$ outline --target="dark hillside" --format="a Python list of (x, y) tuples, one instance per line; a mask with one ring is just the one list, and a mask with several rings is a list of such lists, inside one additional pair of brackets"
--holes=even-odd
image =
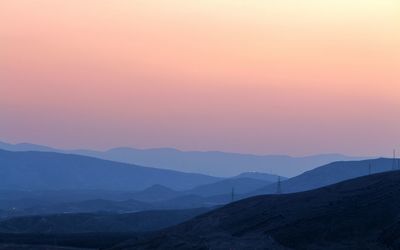
[(187, 222), (143, 239), (124, 243), (113, 249), (229, 249), (280, 249), (284, 247), (296, 249), (384, 249), (398, 246), (399, 242), (400, 190), (400, 171), (393, 171), (359, 178), (311, 191), (291, 194), (258, 196), (233, 203)]

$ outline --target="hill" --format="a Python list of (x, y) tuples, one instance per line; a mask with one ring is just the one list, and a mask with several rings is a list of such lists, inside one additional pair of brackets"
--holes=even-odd
[(144, 189), (156, 184), (161, 185), (175, 189), (189, 189), (200, 185), (209, 184), (220, 180), (219, 178), (198, 174), (183, 173), (175, 171), (158, 169), (109, 161), (84, 156), (46, 152), (13, 152), (0, 150), (0, 189), (19, 190), (76, 190), (80, 189), (87, 190), (127, 190), (131, 191)]
[(400, 171), (393, 171), (354, 179), (311, 191), (291, 194), (258, 196), (233, 203), (179, 225), (148, 236), (123, 243), (112, 249), (227, 249), (231, 248), (238, 249), (354, 249), (394, 249), (397, 240), (394, 236), (398, 233), (400, 209)]
[(203, 185), (194, 188), (190, 190), (186, 191), (186, 193), (206, 197), (221, 195), (231, 194), (232, 190), (233, 190), (235, 194), (243, 194), (251, 192), (261, 188), (268, 184), (272, 183), (268, 181), (249, 178), (231, 178), (225, 180), (219, 181), (215, 183)]
[(58, 152), (82, 155), (108, 160), (165, 169), (172, 169), (177, 171), (199, 173), (216, 176), (230, 177), (235, 176), (248, 171), (265, 172), (277, 174), (290, 177), (295, 176), (313, 168), (336, 161), (360, 160), (366, 157), (353, 157), (336, 154), (329, 154), (300, 157), (294, 157), (282, 155), (257, 155), (247, 154), (229, 153), (214, 151), (205, 152), (197, 151), (184, 151), (168, 148), (151, 149), (117, 148), (105, 151), (85, 150), (62, 150), (28, 143), (18, 144), (0, 143), (0, 149), (12, 151), (37, 151)]
[(205, 152), (195, 151), (182, 151), (168, 148), (160, 149), (144, 149), (122, 148), (116, 148), (104, 152), (80, 151), (79, 154), (91, 155), (99, 158), (131, 163), (135, 163), (140, 165), (151, 166), (161, 168), (167, 167), (179, 171), (187, 171), (206, 174), (216, 176), (231, 177), (247, 171), (252, 171), (265, 172), (277, 174), (284, 176), (294, 176), (312, 168), (335, 161), (344, 160), (352, 160), (361, 159), (335, 154), (319, 155), (303, 157), (293, 157), (282, 155), (257, 155), (229, 153), (214, 151)]
[(258, 172), (245, 172), (231, 178), (249, 178), (259, 180), (261, 180), (273, 183), (278, 181), (278, 178), (281, 178), (281, 180), (285, 180), (288, 179), (288, 178), (281, 176), (264, 173)]
[[(371, 174), (384, 172), (392, 170), (393, 164), (393, 159), (378, 158), (380, 159), (357, 161), (346, 161), (334, 162), (311, 170), (292, 178), (282, 181), (281, 186), (282, 193), (289, 193), (298, 192), (315, 189), (321, 187), (329, 185), (350, 179)], [(247, 195), (251, 196), (263, 194), (271, 194), (276, 193), (277, 185), (273, 184), (260, 189)]]
[(130, 198), (140, 201), (149, 202), (155, 202), (159, 201), (170, 200), (184, 195), (184, 193), (183, 192), (179, 192), (161, 185), (154, 185), (142, 191), (141, 191), (133, 193)]

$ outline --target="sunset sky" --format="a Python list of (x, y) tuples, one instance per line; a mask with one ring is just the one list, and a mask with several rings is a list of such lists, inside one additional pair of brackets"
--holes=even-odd
[(1, 0), (0, 5), (0, 141), (15, 142), (28, 142), (64, 148), (83, 148), (104, 149), (117, 146), (129, 146), (141, 148), (172, 147), (184, 150), (215, 150), (247, 153), (305, 155), (321, 153), (342, 153), (352, 155), (389, 155), (394, 146), (400, 149), (400, 0), (111, 0)]

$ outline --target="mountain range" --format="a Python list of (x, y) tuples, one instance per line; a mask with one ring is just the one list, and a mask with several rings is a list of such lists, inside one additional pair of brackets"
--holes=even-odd
[(193, 174), (116, 162), (80, 155), (53, 152), (13, 151), (0, 150), (0, 243), (50, 244), (55, 238), (67, 246), (125, 249), (227, 249), (232, 248), (245, 249), (257, 247), (264, 249), (340, 249), (353, 248), (358, 244), (364, 249), (380, 249), (384, 246), (399, 246), (400, 222), (399, 200), (395, 197), (400, 188), (400, 172), (396, 160), (382, 158), (357, 161), (339, 161), (320, 166), (294, 177), (288, 178), (257, 172), (245, 172), (227, 179), (199, 174)]
[(310, 191), (291, 194), (258, 196), (236, 202), (202, 215), (182, 224), (120, 244), (111, 249), (115, 250), (130, 249), (397, 249), (399, 245), (400, 219), (400, 171), (393, 171), (384, 173), (361, 177), (322, 188)]
[[(261, 194), (277, 193), (277, 176), (260, 173), (244, 173), (231, 178), (218, 178), (204, 175), (183, 173), (174, 171), (150, 168), (98, 159), (84, 156), (49, 152), (36, 152), (32, 151), (14, 152), (0, 150), (0, 176), (8, 178), (1, 178), (0, 187), (0, 207), (3, 211), (2, 216), (9, 217), (55, 213), (131, 212), (155, 209), (183, 209), (218, 206), (237, 200)], [(280, 188), (282, 193), (290, 193), (310, 190), (360, 176), (391, 170), (394, 160), (384, 158), (371, 160), (334, 162), (314, 169), (289, 179), (280, 176)]]
[(16, 144), (12, 144), (0, 142), (0, 149), (12, 151), (40, 151), (76, 154), (94, 157), (102, 159), (163, 169), (168, 169), (185, 172), (206, 174), (207, 175), (226, 177), (232, 177), (242, 173), (251, 171), (275, 174), (288, 177), (292, 177), (319, 166), (327, 164), (336, 161), (360, 160), (366, 157), (354, 157), (337, 154), (328, 154), (300, 157), (294, 157), (282, 155), (260, 155), (229, 153), (214, 151), (205, 152), (197, 151), (181, 151), (176, 149), (166, 148), (152, 149), (116, 148), (105, 151), (85, 150), (64, 150), (38, 145), (26, 143)]
[[(292, 193), (310, 190), (329, 185), (350, 179), (371, 174), (385, 172), (392, 170), (399, 170), (399, 166), (392, 159), (381, 158), (377, 159), (373, 159), (358, 161), (347, 161), (333, 162), (306, 172), (295, 177), (281, 181), (280, 188), (282, 193)], [(277, 192), (277, 185), (269, 185), (247, 195), (252, 196), (262, 194), (271, 194)]]
[(108, 161), (85, 156), (47, 152), (35, 152), (31, 151), (21, 152), (15, 152), (0, 150), (0, 176), (2, 176), (0, 183), (0, 189), (19, 190), (106, 190), (133, 191), (138, 191), (156, 184), (162, 185), (179, 190), (189, 189), (201, 185), (213, 183), (221, 179), (200, 174), (192, 174), (169, 170), (152, 168), (123, 163)]

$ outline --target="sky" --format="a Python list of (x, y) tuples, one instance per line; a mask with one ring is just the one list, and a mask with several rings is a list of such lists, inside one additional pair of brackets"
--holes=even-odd
[(119, 146), (128, 146), (141, 148), (172, 147), (184, 150), (213, 150), (261, 154), (308, 155), (322, 153), (342, 153), (350, 155), (389, 155), (392, 149), (400, 146), (400, 0), (112, 0), (2, 0), (0, 4), (0, 140), (11, 142), (28, 142), (64, 148), (81, 148), (104, 149)]

